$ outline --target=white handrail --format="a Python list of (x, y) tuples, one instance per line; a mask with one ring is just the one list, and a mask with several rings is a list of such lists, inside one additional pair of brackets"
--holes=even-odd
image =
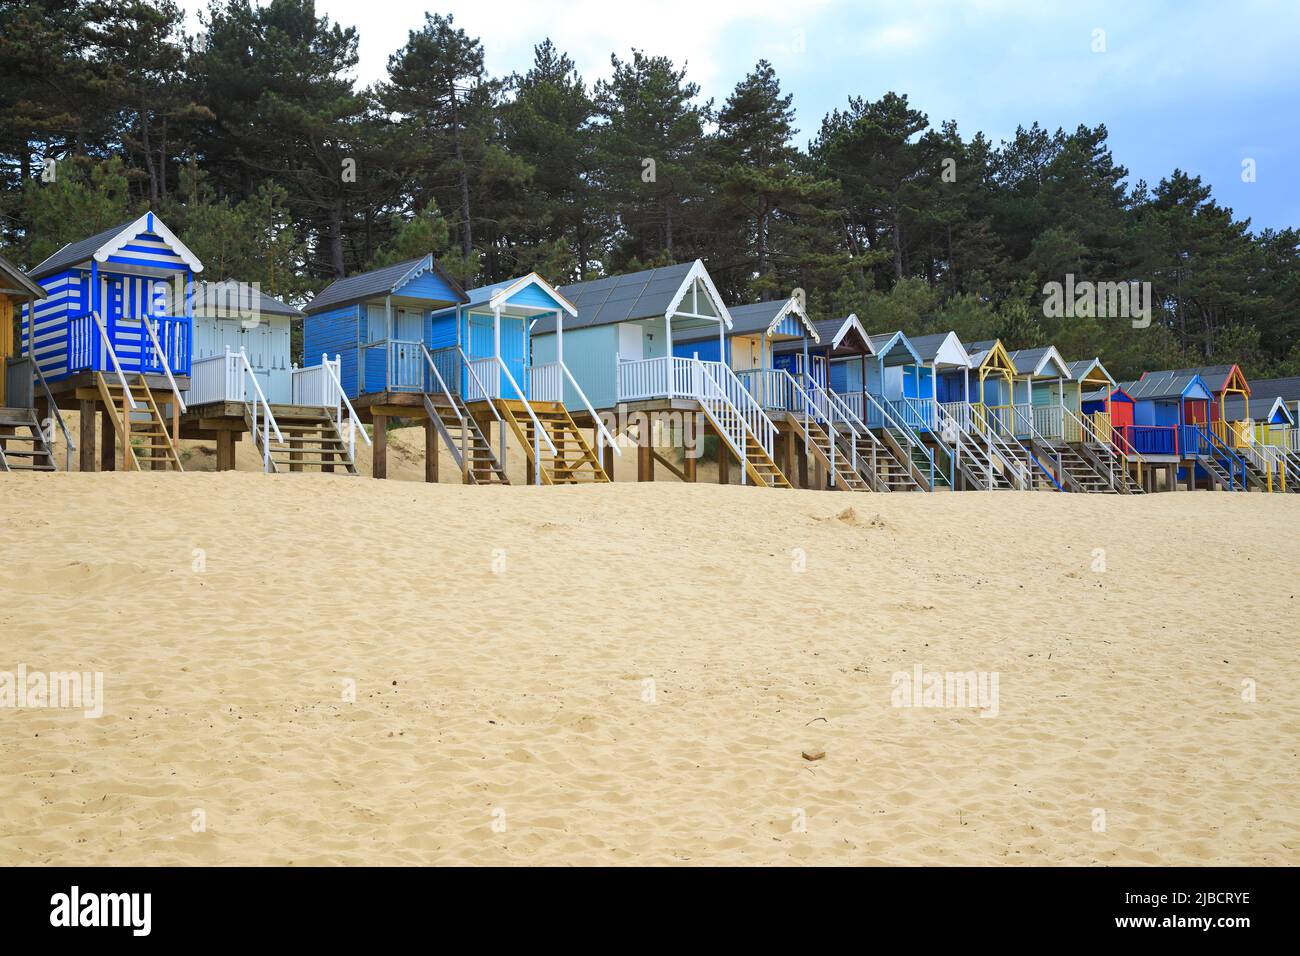
[[(358, 417), (342, 386), (341, 381), (335, 370), (335, 365), (328, 361), (327, 355), (323, 355), (322, 365), (326, 369), (325, 373), (334, 384), (337, 398), (336, 407), (336, 425), (341, 433), (342, 417), (342, 408), (346, 407), (349, 414), (349, 455), (355, 462), (355, 436), (358, 430), (357, 425)], [(367, 444), (373, 447), (373, 443), (363, 427), (359, 432)]]
[[(707, 369), (705, 363), (697, 358), (691, 359), (692, 369), (697, 373), (691, 377), (698, 379), (693, 385), (692, 389), (698, 401), (712, 412), (718, 424), (727, 431), (727, 438), (739, 453), (741, 464), (741, 484), (747, 483), (747, 476), (744, 466), (747, 461), (747, 439), (748, 433), (744, 416), (733, 404), (720, 384), (714, 379)], [(714, 394), (710, 394), (705, 384), (712, 387)], [(726, 454), (725, 449), (719, 453)], [(738, 434), (733, 434), (738, 429)]]
[[(457, 346), (457, 351), (463, 362), (480, 395), (486, 399), (490, 398), (489, 393), (473, 367), (473, 363), (461, 347)], [(487, 403), (490, 410), (498, 422), (504, 427), (504, 421), (492, 401), (488, 399)]]
[[(277, 440), (283, 445), (284, 439), (251, 365), (243, 347), (236, 353), (232, 353), (227, 345), (225, 353), (227, 365), (237, 359), (240, 367), (241, 379), (246, 376), (253, 386), (255, 400), (250, 403), (245, 397), (244, 404), (249, 410), (255, 444), (258, 442), (259, 432), (258, 410), (260, 405), (262, 415), (260, 442), (262, 453), (264, 471), (269, 472), (271, 467), (270, 430), (273, 429)], [(241, 393), (246, 394), (245, 390), (241, 388)]]
[[(976, 415), (972, 404), (968, 402), (947, 403), (960, 405), (961, 414), (954, 416), (963, 430), (983, 438), (987, 445), (991, 463), (993, 454), (1002, 462), (1008, 474), (1018, 490), (1026, 490), (1029, 482), (1029, 475), (1023, 464), (998, 433), (998, 429), (991, 423), (985, 414)], [(952, 415), (952, 409), (945, 406), (945, 411)]]
[(912, 429), (899, 419), (885, 403), (878, 400), (868, 390), (864, 388), (862, 393), (864, 397), (864, 402), (869, 402), (878, 409), (882, 417), (882, 427), (889, 427), (883, 423), (889, 422), (896, 429), (902, 432), (904, 439), (908, 445), (908, 451), (909, 463), (915, 468), (915, 462), (911, 457), (913, 448), (920, 448), (924, 457), (929, 461), (930, 471), (927, 481), (933, 491), (934, 473), (934, 463), (933, 454), (920, 442), (919, 438)]
[(707, 373), (712, 369), (716, 369), (720, 375), (721, 380), (713, 378), (714, 384), (720, 388), (730, 403), (741, 416), (769, 456), (773, 455), (776, 429), (774, 424), (729, 366), (721, 362), (697, 360)]
[(186, 412), (187, 408), (173, 374), (166, 356), (162, 348), (154, 327), (152, 317), (144, 316), (141, 321), (148, 333), (154, 349), (161, 363), (167, 379), (171, 387), (181, 413)]
[(125, 376), (106, 329), (97, 311), (91, 311), (90, 315), (99, 331), (125, 395), (130, 403), (130, 408), (135, 411), (141, 407), (134, 398), (126, 381)]
[(465, 418), (461, 413), (450, 390), (437, 367), (430, 351), (422, 341), (420, 347), (423, 355), (439, 386), (446, 398), (462, 427), (465, 423)]
[[(499, 368), (504, 374), (507, 380), (518, 396), (533, 422), (535, 431), (534, 440), (539, 436), (545, 440), (552, 456), (559, 456), (556, 448), (515, 379), (499, 355), (492, 356)], [(540, 479), (540, 466), (537, 470)]]
[[(904, 396), (903, 401), (917, 416), (920, 421), (929, 421), (933, 418), (931, 427), (939, 434), (942, 444), (948, 444), (947, 436), (951, 435), (955, 450), (949, 453), (951, 468), (949, 478), (951, 488), (956, 489), (956, 477), (963, 455), (974, 460), (977, 465), (983, 468), (986, 474), (986, 490), (994, 490), (994, 475), (991, 460), (986, 457), (982, 461), (977, 451), (978, 445), (969, 444), (964, 438), (964, 433), (956, 420), (946, 408), (934, 398), (912, 398)], [(934, 411), (932, 416), (926, 414), (926, 405)]]
[(604, 441), (621, 457), (622, 452), (614, 438), (594, 410), (584, 391), (573, 376), (565, 363), (561, 361), (558, 363), (563, 373), (575, 390), (579, 398), (599, 430)]

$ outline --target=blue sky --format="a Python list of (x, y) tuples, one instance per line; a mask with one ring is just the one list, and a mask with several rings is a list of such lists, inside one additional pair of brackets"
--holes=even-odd
[[(455, 14), (458, 24), (484, 42), (489, 69), (497, 76), (528, 68), (533, 44), (548, 36), (573, 57), (588, 82), (608, 74), (611, 51), (625, 57), (634, 46), (684, 62), (705, 96), (721, 101), (760, 57), (772, 61), (787, 92), (794, 94), (802, 141), (813, 135), (823, 114), (857, 94), (873, 99), (890, 90), (904, 94), (936, 124), (954, 118), (967, 139), (978, 129), (997, 142), (1035, 120), (1051, 129), (1106, 123), (1118, 162), (1152, 185), (1178, 166), (1210, 182), (1218, 199), (1255, 228), (1300, 226), (1300, 2), (1127, 2), (1059, 3), (1004, 0), (865, 2), (766, 0), (671, 0), (633, 3), (616, 0), (447, 0), (433, 7), (427, 0), (317, 0), (317, 10), (360, 30), (359, 78), (364, 84), (383, 77), (387, 58), (422, 21), (426, 9)], [(1242, 182), (1242, 160), (1255, 160), (1256, 182)], [(193, 15), (207, 0), (183, 0), (183, 6)], [(1104, 31), (1104, 52), (1094, 52), (1096, 30)]]

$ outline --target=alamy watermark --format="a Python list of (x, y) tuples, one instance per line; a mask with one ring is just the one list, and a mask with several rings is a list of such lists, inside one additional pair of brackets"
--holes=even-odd
[(103, 715), (103, 673), (70, 671), (28, 671), (26, 664), (20, 664), (16, 672), (0, 671), (0, 708), (33, 709), (39, 708), (60, 709), (81, 709), (86, 718), (97, 719)]
[(1145, 328), (1150, 325), (1153, 298), (1151, 282), (1106, 282), (1076, 281), (1074, 274), (1066, 274), (1064, 283), (1051, 281), (1043, 285), (1043, 315), (1048, 318), (1129, 318), (1133, 328)]
[(981, 717), (996, 717), (999, 712), (999, 672), (977, 671), (954, 672), (926, 671), (921, 663), (916, 663), (911, 672), (897, 671), (891, 677), (891, 705), (897, 708), (937, 708), (978, 709)]

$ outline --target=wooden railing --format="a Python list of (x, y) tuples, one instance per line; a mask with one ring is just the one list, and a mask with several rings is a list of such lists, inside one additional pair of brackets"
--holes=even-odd
[(341, 373), (341, 357), (337, 356), (332, 360), (323, 352), (319, 366), (295, 367), (290, 372), (290, 395), (292, 404), (311, 407), (334, 408), (339, 404), (338, 388), (335, 383), (339, 381)]

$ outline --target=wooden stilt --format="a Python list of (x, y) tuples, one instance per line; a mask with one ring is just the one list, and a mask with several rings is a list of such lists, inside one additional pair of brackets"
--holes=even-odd
[(374, 430), (373, 441), (372, 476), (377, 479), (385, 479), (387, 475), (387, 416), (381, 415), (373, 415), (373, 426)]
[(614, 474), (615, 452), (613, 446), (607, 445), (602, 450), (602, 465), (610, 481), (614, 481)]
[(730, 483), (730, 474), (731, 454), (730, 450), (725, 441), (719, 438), (718, 449), (718, 483), (725, 485)]
[(116, 436), (109, 409), (105, 408), (100, 411), (100, 470), (105, 471), (112, 471), (116, 469)]
[(425, 433), (425, 481), (429, 483), (437, 483), (439, 479), (439, 436), (432, 418), (426, 420), (424, 425)]
[(654, 481), (654, 465), (652, 453), (652, 447), (649, 443), (650, 435), (642, 436), (638, 441), (637, 450), (638, 474), (638, 482)]
[(802, 441), (796, 439), (792, 442), (795, 447), (795, 451), (797, 458), (798, 486), (805, 489), (810, 488), (809, 479), (808, 455)]
[(96, 402), (82, 399), (78, 404), (79, 420), (79, 433), (78, 437), (79, 451), (79, 469), (84, 472), (92, 472), (96, 470), (95, 449), (95, 424)]
[(217, 472), (235, 470), (235, 431), (228, 429), (222, 429), (217, 434), (217, 445), (216, 468)]

